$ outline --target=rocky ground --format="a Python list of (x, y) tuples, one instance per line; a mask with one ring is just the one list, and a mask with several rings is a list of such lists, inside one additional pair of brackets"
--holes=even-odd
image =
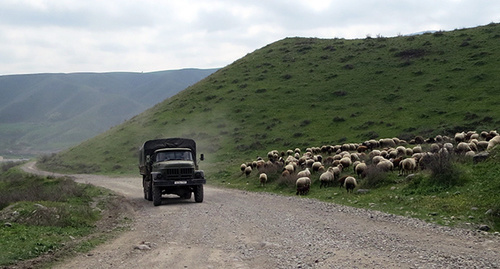
[(426, 223), (419, 220), (373, 211), (326, 203), (307, 198), (291, 197), (216, 188), (205, 185), (205, 199), (203, 203), (195, 203), (193, 199), (183, 200), (170, 196), (164, 197), (162, 206), (154, 207), (151, 202), (144, 200), (140, 178), (114, 178), (90, 175), (73, 175), (77, 181), (106, 187), (124, 196), (133, 208), (130, 217), (134, 219), (131, 230), (91, 251), (56, 265), (56, 268), (294, 268), (500, 268), (500, 237), (476, 231), (449, 228)]

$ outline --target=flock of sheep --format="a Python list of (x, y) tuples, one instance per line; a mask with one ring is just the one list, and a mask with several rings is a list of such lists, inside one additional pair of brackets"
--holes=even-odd
[(473, 158), (480, 152), (487, 151), (500, 144), (500, 136), (497, 131), (492, 130), (488, 132), (484, 131), (479, 133), (475, 131), (456, 133), (454, 137), (444, 136), (439, 135), (428, 139), (418, 136), (408, 142), (397, 138), (386, 138), (377, 140), (371, 139), (360, 144), (326, 145), (319, 147), (307, 148), (303, 154), (300, 149), (281, 151), (273, 150), (267, 153), (267, 161), (260, 157), (253, 161), (241, 164), (240, 169), (248, 178), (256, 170), (259, 176), (259, 181), (262, 186), (268, 181), (268, 173), (280, 173), (279, 178), (295, 181), (296, 195), (307, 195), (311, 186), (311, 176), (314, 172), (319, 174), (320, 188), (334, 186), (344, 187), (348, 192), (352, 192), (358, 184), (356, 177), (360, 180), (366, 177), (370, 171), (381, 171), (386, 172), (398, 170), (401, 175), (407, 175), (425, 169), (427, 158), (436, 154), (458, 154)]

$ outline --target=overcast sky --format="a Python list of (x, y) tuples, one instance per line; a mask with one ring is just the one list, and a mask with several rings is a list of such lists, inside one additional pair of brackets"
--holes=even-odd
[(287, 0), (238, 1), (234, 0), (177, 0), (173, 1), (135, 0), (0, 0), (0, 75), (10, 74), (131, 71), (136, 72), (146, 72), (187, 68), (204, 68), (223, 67), (268, 44), (290, 36), (350, 39), (381, 36), (389, 37), (431, 30), (453, 30), (500, 22), (500, 0), (391, 0), (387, 1), (367, 0)]

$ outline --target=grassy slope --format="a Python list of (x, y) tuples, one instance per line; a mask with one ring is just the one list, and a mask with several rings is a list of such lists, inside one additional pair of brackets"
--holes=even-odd
[(173, 97), (168, 99), (125, 123), (58, 155), (53, 162), (73, 168), (93, 166), (92, 172), (120, 172), (136, 173), (136, 152), (143, 141), (154, 138), (182, 136), (197, 139), (201, 151), (207, 154), (207, 165), (219, 162), (234, 163), (263, 154), (271, 149), (283, 150), (288, 148), (316, 146), (345, 142), (360, 142), (368, 138), (397, 136), (406, 139), (418, 135), (450, 134), (461, 130), (491, 130), (500, 126), (499, 64), (500, 25), (491, 24), (482, 27), (408, 37), (382, 38), (370, 38), (360, 40), (289, 38), (273, 43), (246, 56)]
[[(126, 122), (75, 147), (50, 158), (42, 158), (45, 166), (62, 171), (97, 173), (129, 173), (137, 175), (137, 150), (145, 140), (163, 137), (188, 137), (196, 139), (200, 153), (205, 153), (206, 161), (201, 164), (210, 182), (254, 190), (262, 190), (292, 194), (292, 190), (271, 186), (259, 189), (257, 183), (240, 176), (239, 164), (265, 155), (272, 149), (283, 150), (349, 142), (361, 142), (370, 138), (395, 137), (410, 139), (416, 135), (429, 136), (451, 134), (457, 131), (500, 129), (500, 89), (500, 64), (500, 23), (481, 27), (407, 37), (373, 38), (355, 40), (333, 39), (285, 38), (251, 53), (205, 79)], [(365, 197), (352, 198), (337, 190), (318, 190), (314, 184), (310, 196), (335, 202), (367, 207), (377, 205), (376, 209), (428, 219), (428, 212), (443, 210), (443, 214), (437, 222), (446, 223), (452, 216), (467, 222), (468, 215), (456, 217), (458, 211), (464, 212), (476, 207), (478, 210), (469, 214), (476, 217), (472, 222), (482, 222), (485, 217), (484, 212), (490, 209), (500, 212), (500, 202), (487, 191), (489, 198), (482, 201), (482, 191), (489, 188), (498, 193), (498, 184), (487, 186), (488, 181), (498, 182), (499, 162), (492, 162), (482, 168), (464, 164), (464, 185), (457, 189), (449, 188), (436, 192), (430, 188), (417, 195), (409, 193), (407, 186), (393, 175), (389, 181), (397, 185), (395, 191), (389, 183)], [(441, 197), (451, 193), (473, 194), (472, 196), (457, 195), (465, 199), (450, 202)], [(481, 181), (473, 181), (478, 171), (486, 175)], [(489, 224), (499, 231), (498, 220), (489, 220)], [(448, 206), (435, 209), (435, 204)], [(419, 202), (408, 208), (416, 198)]]

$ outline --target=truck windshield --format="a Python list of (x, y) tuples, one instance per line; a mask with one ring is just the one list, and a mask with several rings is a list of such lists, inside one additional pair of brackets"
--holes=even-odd
[(191, 152), (187, 151), (161, 151), (163, 152), (158, 152), (156, 155), (156, 162), (166, 161), (173, 160), (185, 160), (192, 161), (192, 157)]

